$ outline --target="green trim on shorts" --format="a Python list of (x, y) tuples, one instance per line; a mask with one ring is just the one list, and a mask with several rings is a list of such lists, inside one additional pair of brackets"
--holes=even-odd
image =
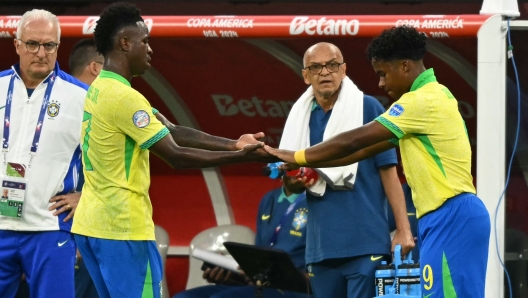
[(445, 298), (457, 298), (457, 295), (454, 287), (450, 270), (445, 253), (443, 253), (442, 266), (442, 273), (443, 293)]
[(150, 259), (147, 264), (147, 269), (144, 284), (142, 295), (141, 297), (144, 298), (153, 298), (154, 296), (154, 288), (150, 266)]

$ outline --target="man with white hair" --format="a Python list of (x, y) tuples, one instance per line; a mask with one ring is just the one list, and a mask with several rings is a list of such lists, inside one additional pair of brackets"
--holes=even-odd
[(87, 86), (59, 69), (57, 61), (57, 52), (60, 42), (60, 27), (57, 17), (48, 11), (35, 9), (25, 13), (19, 22), (14, 47), (21, 60), (7, 70), (0, 72), (0, 117), (3, 121), (0, 127), (0, 134), (3, 138), (2, 143), (0, 178), (3, 188), (8, 190), (10, 199), (0, 202), (0, 297), (13, 297), (17, 289), (21, 275), (25, 274), (30, 287), (31, 295), (35, 297), (74, 297), (74, 266), (76, 245), (70, 231), (72, 217), (80, 197), (75, 191), (81, 158), (79, 144), (84, 102)]

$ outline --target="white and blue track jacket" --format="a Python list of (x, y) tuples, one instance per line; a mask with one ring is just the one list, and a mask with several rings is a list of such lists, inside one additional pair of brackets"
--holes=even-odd
[[(0, 216), (0, 230), (33, 231), (70, 230), (72, 221), (62, 222), (69, 212), (65, 212), (58, 216), (54, 216), (52, 211), (47, 210), (52, 205), (49, 201), (53, 196), (71, 191), (76, 189), (81, 165), (80, 135), (83, 115), (84, 101), (88, 86), (62, 71), (57, 62), (54, 71), (38, 85), (30, 96), (20, 76), (19, 64), (14, 65), (11, 69), (0, 72), (0, 118), (3, 122), (0, 126), (0, 136), (4, 136), (4, 130), (7, 120), (9, 127), (9, 150), (0, 152), (0, 170), (4, 177), (6, 168), (5, 162), (14, 162), (29, 165), (31, 148), (45, 92), (53, 73), (56, 74), (48, 105), (41, 129), (41, 134), (36, 155), (32, 158), (30, 168), (26, 168), (25, 176), (27, 180), (26, 193), (22, 219), (14, 219)], [(11, 106), (10, 119), (5, 119), (5, 108), (11, 77), (15, 76), (13, 88), (13, 96)]]

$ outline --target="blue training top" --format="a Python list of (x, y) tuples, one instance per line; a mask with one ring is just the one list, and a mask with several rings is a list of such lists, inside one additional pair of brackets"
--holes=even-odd
[[(306, 199), (302, 199), (296, 204), (294, 209), (285, 218), (284, 223), (280, 230), (275, 244), (272, 248), (284, 250), (290, 255), (296, 267), (305, 272), (305, 244), (306, 238), (307, 208)], [(282, 187), (268, 192), (260, 202), (257, 217), (257, 226), (255, 245), (265, 247), (270, 247), (270, 240), (274, 233), (275, 229), (279, 224), (283, 216), (291, 203), (286, 199), (279, 203), (278, 200), (283, 192)]]
[[(350, 257), (373, 254), (378, 255), (382, 254), (390, 255), (390, 238), (387, 217), (387, 202), (378, 170), (382, 166), (393, 165), (397, 164), (396, 150), (392, 149), (360, 162), (359, 161), (357, 176), (353, 190), (334, 190), (327, 185), (324, 196), (320, 197), (307, 194), (308, 214), (306, 248), (306, 264), (318, 262), (326, 259)], [(318, 104), (312, 111), (309, 124), (310, 132), (310, 146), (322, 142), (324, 131), (332, 112), (330, 109), (326, 114)], [(363, 120), (364, 124), (368, 123), (384, 112), (383, 106), (373, 97), (364, 95)]]

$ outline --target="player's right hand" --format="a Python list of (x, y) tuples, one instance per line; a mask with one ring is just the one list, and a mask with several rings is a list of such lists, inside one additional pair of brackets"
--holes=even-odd
[(244, 156), (245, 161), (266, 162), (275, 162), (280, 160), (276, 157), (263, 150), (264, 144), (265, 143), (257, 143), (255, 144), (246, 144), (241, 151)]
[(270, 154), (275, 156), (277, 157), (286, 163), (294, 163), (296, 162), (294, 156), (295, 151), (293, 151), (282, 149), (273, 148), (265, 144), (264, 149), (264, 150)]
[[(305, 181), (303, 181), (303, 178), (296, 177), (292, 177), (285, 174), (282, 178), (285, 188), (291, 192), (298, 194), (299, 194), (305, 191), (306, 189)], [(304, 177), (304, 180), (306, 180), (306, 177)]]

